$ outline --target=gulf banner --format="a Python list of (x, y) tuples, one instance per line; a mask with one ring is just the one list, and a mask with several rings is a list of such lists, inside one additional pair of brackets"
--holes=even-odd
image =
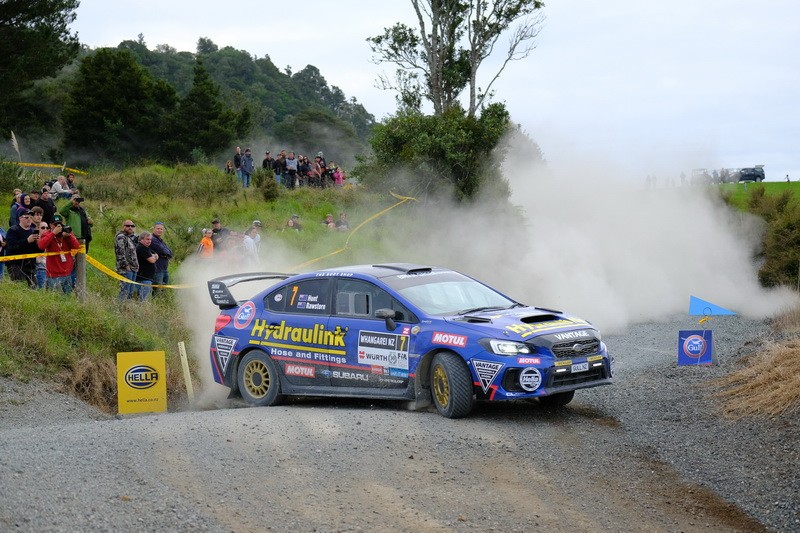
[(713, 362), (713, 338), (711, 330), (683, 330), (679, 332), (678, 347), (678, 366), (693, 365), (711, 365)]
[(123, 352), (117, 353), (118, 399), (118, 414), (125, 414), (155, 412), (165, 412), (167, 408), (166, 385), (166, 367), (164, 351), (154, 351), (150, 352)]

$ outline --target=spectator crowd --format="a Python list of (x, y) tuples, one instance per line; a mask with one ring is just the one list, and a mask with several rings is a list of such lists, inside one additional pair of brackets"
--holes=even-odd
[[(291, 189), (302, 187), (316, 187), (320, 188), (337, 187), (342, 187), (346, 178), (345, 170), (332, 161), (328, 162), (321, 150), (312, 160), (306, 156), (282, 149), (274, 158), (270, 151), (266, 151), (261, 165), (262, 169), (271, 170), (278, 185)], [(236, 147), (233, 159), (226, 162), (225, 170), (226, 174), (235, 174), (240, 185), (244, 188), (250, 188), (252, 181), (252, 175), (255, 170), (255, 164), (250, 147), (246, 148), (242, 154), (241, 147)]]
[[(70, 295), (76, 287), (75, 254), (82, 247), (89, 254), (94, 222), (83, 206), (84, 199), (79, 190), (74, 174), (70, 173), (45, 182), (42, 187), (25, 192), (16, 188), (10, 208), (7, 231), (0, 225), (0, 257), (22, 256), (12, 260), (0, 261), (0, 281), (7, 271), (9, 280), (23, 282), (33, 289), (50, 289)], [(114, 238), (115, 270), (120, 278), (118, 301), (135, 300), (144, 302), (169, 286), (169, 262), (174, 254), (164, 239), (166, 224), (157, 221), (149, 231), (136, 232), (136, 224), (130, 219), (123, 221)], [(289, 189), (300, 187), (341, 187), (346, 179), (344, 171), (333, 162), (327, 162), (321, 151), (312, 159), (282, 149), (274, 159), (267, 150), (261, 168), (272, 170), (277, 183)], [(214, 260), (226, 255), (233, 257), (244, 270), (259, 268), (263, 224), (256, 219), (241, 233), (222, 226), (220, 219), (214, 218), (210, 227), (202, 230), (196, 255), (199, 260)], [(237, 146), (234, 158), (226, 163), (225, 172), (235, 175), (243, 188), (250, 187), (255, 166), (250, 148), (242, 150)], [(346, 213), (340, 213), (336, 221), (330, 212), (320, 223), (331, 231), (350, 231)], [(303, 231), (303, 225), (298, 214), (292, 214), (278, 231)]]

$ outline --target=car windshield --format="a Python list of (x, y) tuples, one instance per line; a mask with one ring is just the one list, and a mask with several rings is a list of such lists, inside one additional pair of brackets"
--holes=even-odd
[(446, 272), (431, 272), (414, 275), (400, 275), (384, 280), (406, 299), (426, 313), (434, 315), (463, 314), (485, 310), (507, 309), (518, 304), (490, 288), (457, 272), (444, 271)]

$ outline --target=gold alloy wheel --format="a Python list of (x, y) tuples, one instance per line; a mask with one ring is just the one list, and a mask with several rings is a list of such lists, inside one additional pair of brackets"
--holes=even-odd
[(434, 394), (438, 403), (441, 407), (445, 407), (449, 404), (451, 392), (448, 377), (443, 366), (438, 365), (434, 368), (433, 375), (433, 379), (432, 381)]
[(244, 385), (252, 397), (257, 398), (263, 398), (268, 392), (270, 385), (270, 372), (264, 362), (257, 360), (251, 360), (245, 368), (243, 377)]

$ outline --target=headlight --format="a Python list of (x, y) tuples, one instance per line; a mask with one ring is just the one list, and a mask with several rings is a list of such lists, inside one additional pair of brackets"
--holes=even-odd
[(527, 354), (531, 353), (530, 347), (523, 343), (518, 342), (494, 339), (481, 339), (479, 342), (486, 351), (499, 355), (506, 356), (514, 356), (520, 354)]

